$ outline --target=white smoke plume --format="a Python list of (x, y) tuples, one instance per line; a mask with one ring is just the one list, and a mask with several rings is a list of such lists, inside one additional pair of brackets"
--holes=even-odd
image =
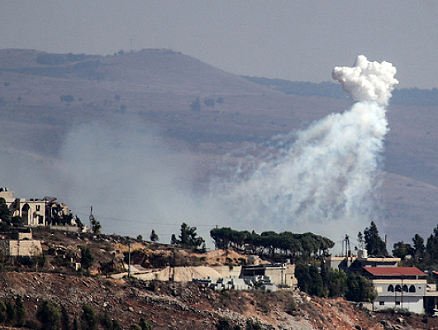
[(342, 85), (344, 90), (350, 94), (354, 101), (375, 101), (381, 106), (386, 106), (390, 98), (393, 86), (399, 82), (394, 77), (396, 69), (392, 64), (385, 61), (381, 63), (375, 62), (369, 62), (365, 56), (359, 54), (353, 67), (334, 67), (332, 74), (333, 79), (338, 80)]
[(249, 228), (259, 228), (259, 230), (288, 230), (297, 232), (310, 231), (336, 238), (341, 237), (347, 232), (356, 234), (359, 230), (363, 230), (376, 216), (375, 192), (378, 185), (379, 159), (384, 146), (384, 137), (388, 130), (384, 107), (388, 102), (393, 86), (398, 81), (393, 78), (396, 70), (390, 63), (368, 62), (364, 56), (359, 56), (354, 67), (334, 68), (333, 78), (338, 79), (357, 102), (350, 110), (340, 114), (332, 114), (312, 125), (307, 129), (297, 133), (294, 141), (283, 137), (280, 144), (272, 148), (269, 156), (257, 162), (255, 169), (250, 172), (243, 171), (233, 180), (222, 185), (222, 197), (232, 208), (232, 217)]

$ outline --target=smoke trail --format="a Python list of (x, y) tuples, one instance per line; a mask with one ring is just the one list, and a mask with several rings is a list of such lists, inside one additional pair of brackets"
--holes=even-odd
[(333, 78), (339, 80), (345, 89), (357, 101), (350, 110), (340, 114), (332, 114), (312, 125), (307, 129), (296, 134), (294, 142), (291, 138), (279, 139), (283, 143), (271, 148), (269, 156), (260, 161), (250, 173), (244, 171), (231, 181), (221, 186), (224, 200), (232, 206), (232, 217), (261, 230), (275, 229), (297, 231), (312, 231), (338, 238), (346, 230), (357, 232), (375, 218), (375, 189), (378, 183), (379, 156), (383, 149), (384, 137), (388, 130), (384, 107), (388, 102), (394, 84), (399, 83), (393, 77), (396, 71), (390, 63), (368, 62), (364, 56), (359, 56), (353, 68), (337, 67), (333, 70)]

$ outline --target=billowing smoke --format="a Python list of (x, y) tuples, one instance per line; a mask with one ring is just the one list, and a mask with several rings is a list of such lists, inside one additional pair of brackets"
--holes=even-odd
[(388, 102), (393, 86), (398, 81), (393, 78), (396, 70), (390, 63), (368, 62), (364, 56), (358, 56), (354, 67), (336, 67), (333, 71), (333, 78), (339, 80), (356, 102), (351, 109), (341, 114), (332, 114), (297, 133), (295, 137), (276, 137), (277, 144), (271, 146), (269, 156), (262, 159), (251, 158), (250, 162), (254, 169), (248, 174), (248, 164), (244, 163), (237, 175), (233, 180), (221, 185), (221, 197), (231, 206), (233, 218), (239, 223), (243, 223), (248, 228), (258, 228), (262, 230), (270, 230), (311, 231), (337, 238), (348, 232), (357, 233), (378, 216), (375, 202), (379, 179), (380, 156), (384, 146), (384, 137), (388, 130), (384, 107)]
[(383, 107), (387, 105), (390, 98), (393, 86), (399, 82), (394, 77), (396, 69), (392, 64), (385, 61), (381, 63), (375, 62), (369, 62), (365, 56), (359, 54), (353, 67), (334, 67), (332, 74), (333, 79), (338, 80), (342, 85), (344, 90), (350, 94), (355, 101), (376, 101), (378, 105)]
[(209, 230), (215, 225), (259, 231), (267, 230), (303, 232), (310, 231), (335, 238), (361, 230), (377, 217), (375, 199), (379, 181), (379, 166), (385, 135), (388, 130), (384, 107), (388, 102), (393, 86), (398, 81), (393, 78), (396, 70), (390, 63), (368, 62), (364, 56), (359, 56), (353, 68), (334, 68), (333, 78), (339, 80), (356, 102), (349, 111), (330, 115), (298, 133), (275, 137), (269, 144), (254, 149), (264, 151), (246, 156), (237, 170), (229, 170), (230, 177), (212, 181), (210, 197), (200, 196), (193, 192), (190, 176), (193, 170), (191, 153), (170, 148), (162, 134), (135, 121), (121, 121), (116, 124), (92, 123), (71, 128), (65, 139), (59, 158), (53, 162), (16, 155), (6, 155), (2, 161), (2, 184), (13, 188), (20, 197), (40, 197), (53, 194), (66, 203), (88, 224), (89, 207), (93, 205), (96, 218), (102, 223), (104, 232), (135, 236), (140, 233), (145, 239), (154, 228), (163, 242), (168, 242), (172, 233), (177, 234), (182, 221), (198, 228), (198, 233), (209, 242)]

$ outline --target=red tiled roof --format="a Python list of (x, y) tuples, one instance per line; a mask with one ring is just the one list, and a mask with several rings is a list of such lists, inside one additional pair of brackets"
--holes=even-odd
[(363, 269), (373, 275), (378, 276), (425, 276), (426, 274), (416, 267), (364, 267)]

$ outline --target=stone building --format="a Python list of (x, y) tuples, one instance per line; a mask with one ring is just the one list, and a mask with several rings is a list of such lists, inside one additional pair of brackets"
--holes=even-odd
[(17, 257), (22, 257), (27, 256), (29, 257), (34, 256), (38, 256), (42, 254), (42, 248), (40, 240), (34, 240), (32, 237), (32, 233), (30, 232), (25, 233), (19, 232), (16, 238), (14, 239), (4, 236), (1, 237), (0, 242), (0, 249), (6, 256)]
[(64, 216), (71, 216), (71, 211), (66, 204), (57, 202), (57, 198), (48, 196), (41, 199), (35, 198), (28, 199), (22, 198), (14, 198), (14, 192), (6, 188), (0, 188), (0, 198), (4, 198), (8, 207), (12, 214), (12, 216), (19, 216), (23, 218), (25, 226), (33, 227), (44, 226), (50, 226), (54, 220), (61, 218)]

